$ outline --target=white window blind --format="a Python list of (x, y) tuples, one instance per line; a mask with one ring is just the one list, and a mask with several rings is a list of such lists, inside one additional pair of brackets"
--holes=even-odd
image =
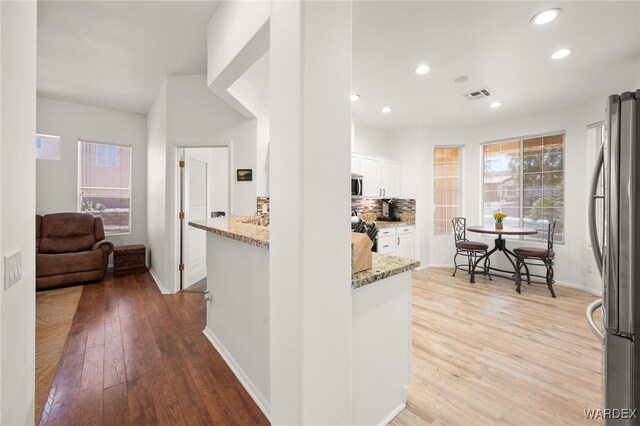
[(493, 213), (502, 212), (508, 216), (503, 222), (508, 226), (532, 228), (538, 230), (537, 234), (524, 237), (525, 239), (546, 241), (549, 222), (557, 221), (557, 226), (554, 240), (558, 243), (564, 243), (564, 133), (545, 136), (519, 139), (503, 142), (487, 144), (483, 146), (483, 221), (486, 226), (494, 224)]
[(452, 225), (452, 218), (461, 215), (461, 147), (436, 147), (434, 150), (434, 234), (439, 235), (450, 234), (453, 232)]
[(79, 211), (89, 213), (103, 218), (105, 233), (110, 235), (127, 233), (131, 233), (131, 147), (112, 144), (99, 143), (79, 140)]

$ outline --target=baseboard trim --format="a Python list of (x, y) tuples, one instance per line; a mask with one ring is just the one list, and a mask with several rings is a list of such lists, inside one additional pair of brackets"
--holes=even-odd
[[(581, 290), (600, 297), (602, 296), (602, 291), (596, 290), (592, 288), (579, 284), (561, 281), (555, 281), (554, 285), (561, 287), (565, 287), (570, 288)], [(418, 268), (414, 270), (419, 271), (425, 270), (431, 268), (449, 268), (453, 269), (455, 267), (450, 264), (433, 264)], [(492, 275), (500, 276), (506, 278), (506, 276), (500, 273), (493, 273), (492, 271)]]
[(211, 330), (208, 326), (202, 332), (222, 357), (234, 374), (269, 421), (271, 421), (270, 410), (270, 402), (265, 398), (228, 351)]
[(406, 403), (402, 403), (392, 410), (378, 425), (379, 426), (385, 426), (391, 422), (397, 415), (405, 409), (407, 404)]
[(171, 294), (171, 292), (167, 291), (160, 280), (157, 276), (155, 272), (151, 268), (147, 267), (147, 268), (155, 282), (158, 288), (162, 294)]

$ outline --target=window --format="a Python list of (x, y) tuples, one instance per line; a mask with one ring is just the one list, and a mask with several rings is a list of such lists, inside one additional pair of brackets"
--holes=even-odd
[(113, 145), (101, 144), (95, 144), (95, 157), (97, 166), (103, 166), (116, 167), (118, 163), (117, 159), (118, 155), (118, 146)]
[(131, 194), (131, 147), (109, 144), (97, 143), (79, 140), (79, 211), (102, 217), (106, 234), (116, 234), (131, 233), (131, 216), (130, 212)]
[(546, 241), (548, 224), (553, 221), (558, 221), (554, 240), (559, 243), (564, 243), (564, 134), (552, 135), (483, 145), (483, 216), (485, 226), (494, 224), (493, 213), (500, 212), (507, 214), (505, 224), (509, 226), (533, 228), (539, 231), (536, 235), (524, 237), (528, 239)]
[(37, 134), (35, 139), (36, 155), (36, 159), (41, 160), (60, 160), (60, 137), (56, 136), (43, 135)]
[(461, 215), (461, 147), (436, 147), (434, 150), (434, 234), (439, 235), (450, 234), (453, 232), (452, 225), (452, 218)]

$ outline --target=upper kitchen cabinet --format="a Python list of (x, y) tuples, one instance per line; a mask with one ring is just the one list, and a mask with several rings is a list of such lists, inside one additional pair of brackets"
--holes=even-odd
[(363, 176), (363, 197), (398, 197), (400, 194), (399, 181), (399, 163), (389, 160), (373, 157), (352, 154), (352, 173), (357, 173)]
[(361, 156), (356, 154), (352, 154), (351, 157), (351, 173), (354, 174), (360, 174), (361, 168), (360, 164)]
[(399, 165), (396, 161), (382, 160), (381, 165), (381, 183), (383, 191), (383, 196), (388, 197), (398, 197), (400, 194), (400, 190)]

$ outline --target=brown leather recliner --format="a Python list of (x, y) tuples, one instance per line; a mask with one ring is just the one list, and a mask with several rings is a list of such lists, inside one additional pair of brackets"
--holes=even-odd
[(44, 289), (69, 284), (101, 280), (106, 272), (109, 256), (114, 247), (112, 243), (104, 240), (105, 236), (102, 218), (86, 213), (59, 213), (42, 216), (36, 215), (36, 289)]

